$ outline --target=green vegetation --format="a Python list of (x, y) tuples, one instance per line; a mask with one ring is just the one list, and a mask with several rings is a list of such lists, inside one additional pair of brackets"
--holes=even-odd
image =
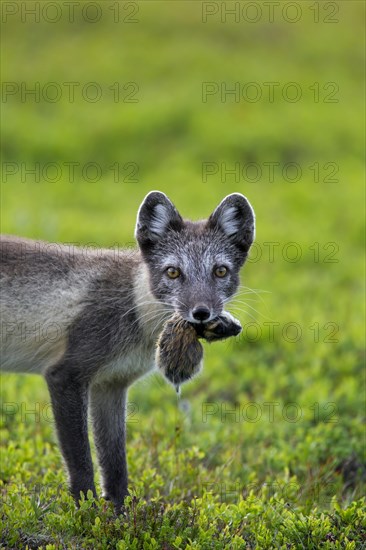
[[(363, 241), (361, 205), (363, 201), (364, 107), (362, 39), (365, 4), (355, 1), (323, 3), (296, 2), (301, 9), (298, 23), (287, 22), (294, 14), (279, 7), (271, 23), (264, 2), (258, 23), (250, 22), (255, 12), (241, 12), (237, 23), (231, 15), (222, 23), (219, 12), (202, 21), (203, 2), (158, 2), (154, 0), (136, 3), (101, 2), (102, 18), (95, 24), (75, 6), (75, 21), (70, 24), (64, 2), (60, 21), (51, 24), (52, 9), (37, 22), (28, 14), (9, 16), (3, 27), (3, 125), (2, 231), (45, 240), (109, 246), (131, 244), (137, 208), (149, 189), (165, 191), (186, 217), (205, 217), (227, 193), (238, 191), (248, 196), (257, 214), (257, 242), (243, 273), (243, 291), (230, 307), (245, 327), (237, 340), (206, 346), (204, 373), (183, 388), (181, 400), (157, 373), (138, 382), (129, 392), (128, 457), (132, 496), (123, 515), (116, 519), (108, 502), (85, 500), (78, 511), (68, 494), (45, 382), (37, 376), (1, 375), (1, 549), (178, 549), (359, 549), (366, 546), (365, 461), (363, 396)], [(25, 87), (38, 89), (40, 96), (24, 95)], [(224, 94), (239, 85), (239, 97)], [(76, 82), (74, 101), (70, 101), (71, 82)], [(96, 103), (90, 100), (99, 89), (103, 95)], [(225, 175), (225, 168), (241, 172)], [(49, 101), (61, 90), (60, 100)], [(40, 178), (29, 172), (40, 170)]]

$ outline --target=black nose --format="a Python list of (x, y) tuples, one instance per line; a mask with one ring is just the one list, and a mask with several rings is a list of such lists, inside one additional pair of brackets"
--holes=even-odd
[(194, 319), (201, 322), (207, 320), (210, 316), (210, 310), (205, 306), (198, 306), (193, 310), (192, 314)]

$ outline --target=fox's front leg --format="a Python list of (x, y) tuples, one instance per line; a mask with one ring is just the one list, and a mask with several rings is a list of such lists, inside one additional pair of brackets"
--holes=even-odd
[(105, 498), (113, 502), (117, 511), (121, 509), (124, 499), (128, 494), (128, 479), (126, 455), (125, 415), (126, 409), (127, 389), (117, 383), (110, 382), (92, 385), (90, 390), (91, 406), (91, 413), (96, 447), (102, 475), (102, 481)]
[(57, 432), (62, 452), (69, 474), (70, 490), (77, 504), (80, 497), (80, 490), (86, 496), (89, 489), (96, 496), (90, 447), (88, 437), (87, 421), (88, 403), (88, 386), (77, 377), (75, 367), (65, 362), (50, 368), (46, 373), (46, 379), (50, 393)]

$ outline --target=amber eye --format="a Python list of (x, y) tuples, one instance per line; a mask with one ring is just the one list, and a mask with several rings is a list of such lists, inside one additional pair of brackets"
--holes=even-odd
[(180, 271), (178, 268), (172, 267), (167, 268), (167, 271), (166, 271), (169, 278), (174, 279), (178, 278), (180, 275)]
[(222, 278), (226, 276), (227, 272), (227, 268), (224, 266), (220, 266), (215, 269), (215, 275), (218, 277)]

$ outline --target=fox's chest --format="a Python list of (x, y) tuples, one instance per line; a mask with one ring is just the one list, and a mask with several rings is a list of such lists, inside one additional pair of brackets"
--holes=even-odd
[(96, 374), (92, 383), (119, 383), (128, 386), (155, 368), (155, 358), (156, 342), (152, 340), (148, 342), (145, 341), (132, 349), (123, 353), (107, 362)]

